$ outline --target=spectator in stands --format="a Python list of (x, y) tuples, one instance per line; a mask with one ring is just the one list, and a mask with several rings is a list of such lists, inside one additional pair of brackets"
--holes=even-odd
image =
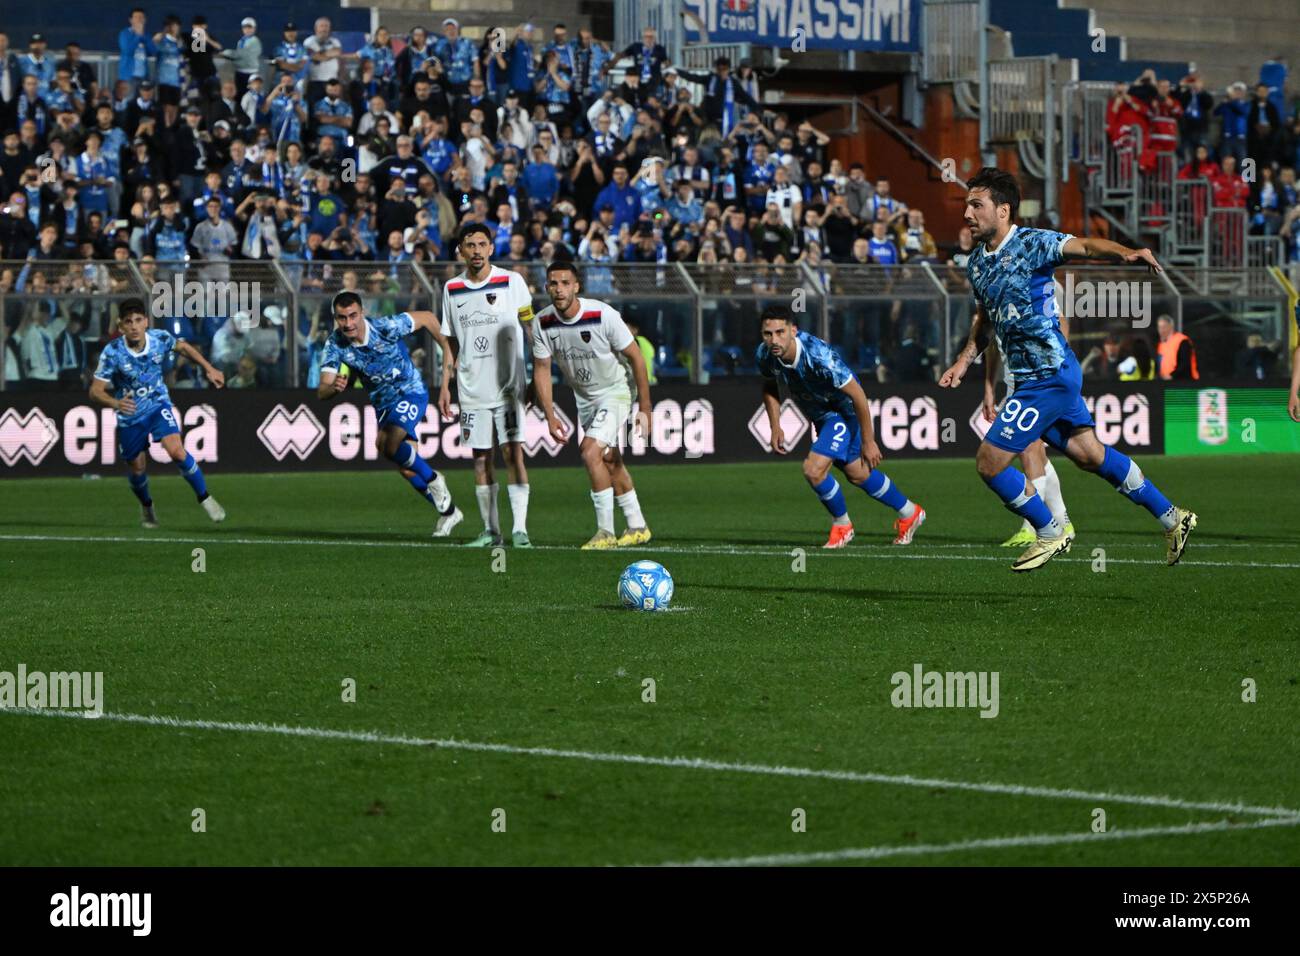
[[(27, 388), (33, 390), (52, 387), (58, 380), (59, 368), (54, 337), (50, 329), (54, 299), (46, 299), (27, 304), (28, 314), (23, 326), (20, 326), (21, 342), (22, 378)], [(37, 278), (42, 280), (33, 291), (44, 285), (44, 275), (37, 272)]]
[(1272, 377), (1279, 361), (1280, 354), (1283, 350), (1281, 343), (1266, 344), (1261, 334), (1251, 333), (1247, 338), (1245, 346), (1234, 357), (1234, 375), (1235, 379), (1263, 381)]
[(67, 322), (57, 334), (54, 345), (58, 366), (58, 381), (63, 389), (80, 390), (86, 388), (87, 354), (86, 346), (83, 336), (86, 324), (84, 314), (75, 311), (69, 314)]
[(1237, 81), (1228, 88), (1228, 99), (1214, 107), (1214, 114), (1220, 117), (1222, 124), (1219, 152), (1220, 160), (1230, 156), (1234, 157), (1238, 164), (1248, 155), (1247, 138), (1250, 104), (1246, 99), (1246, 84)]
[[(358, 59), (356, 54), (344, 54), (340, 40), (332, 34), (332, 24), (328, 18), (320, 17), (314, 23), (313, 35), (305, 40), (303, 46), (309, 60), (307, 101), (313, 105), (313, 112), (319, 112), (318, 104), (328, 95), (327, 85), (329, 80), (339, 80), (341, 65), (346, 61)], [(341, 86), (336, 92), (336, 97), (341, 91)]]
[(877, 366), (877, 378), (881, 383), (892, 382), (934, 382), (938, 371), (927, 350), (919, 341), (918, 330), (915, 322), (908, 322), (904, 327), (902, 337), (897, 346), (888, 357)]
[(1250, 193), (1250, 187), (1238, 172), (1236, 160), (1231, 154), (1223, 158), (1221, 175), (1212, 183), (1214, 206), (1222, 208), (1246, 208)]
[(1258, 168), (1271, 167), (1278, 161), (1280, 150), (1281, 119), (1276, 107), (1269, 97), (1270, 93), (1268, 86), (1262, 83), (1256, 86), (1254, 98), (1249, 105), (1246, 122), (1248, 155), (1254, 159)]
[(0, 31), (0, 128), (7, 130), (15, 125), (17, 114), (17, 100), (22, 88), (22, 76), (17, 55), (9, 49), (9, 36)]
[(1180, 122), (1180, 159), (1185, 162), (1189, 161), (1198, 146), (1208, 145), (1208, 127), (1213, 108), (1213, 97), (1203, 89), (1203, 82), (1199, 74), (1191, 73), (1180, 81), (1176, 94), (1182, 107)]
[(229, 60), (234, 64), (236, 79), (236, 95), (241, 98), (248, 88), (249, 80), (258, 73), (263, 59), (261, 41), (256, 35), (257, 23), (252, 17), (244, 17), (241, 22), (241, 35), (234, 48), (222, 50), (218, 55)]
[(128, 26), (124, 27), (119, 34), (119, 59), (118, 78), (129, 82), (135, 88), (149, 76), (149, 59), (156, 56), (158, 52), (153, 40), (146, 32), (146, 12), (138, 7), (131, 10)]
[(1154, 380), (1156, 376), (1156, 363), (1152, 356), (1150, 347), (1145, 336), (1131, 336), (1121, 347), (1118, 369), (1120, 381), (1145, 381)]
[(1081, 363), (1082, 373), (1086, 376), (1108, 381), (1118, 380), (1120, 374), (1119, 367), (1121, 360), (1121, 342), (1117, 332), (1112, 330), (1107, 332), (1102, 345), (1093, 347)]
[(862, 220), (872, 221), (878, 218), (881, 210), (885, 210), (891, 218), (897, 215), (905, 214), (909, 206), (891, 196), (891, 188), (889, 180), (885, 178), (879, 178), (876, 182), (874, 192), (864, 203)]
[(1183, 104), (1168, 79), (1159, 79), (1156, 84), (1156, 95), (1150, 104), (1150, 111), (1152, 116), (1164, 117), (1180, 121), (1184, 112)]
[(1173, 320), (1167, 315), (1162, 315), (1157, 318), (1157, 328), (1159, 339), (1157, 351), (1157, 364), (1159, 377), (1164, 380), (1192, 380), (1199, 379), (1195, 347), (1191, 339), (1183, 333), (1175, 330)]
[(899, 247), (905, 261), (938, 261), (938, 249), (933, 237), (925, 228), (923, 211), (917, 209), (908, 209), (905, 222), (901, 218), (895, 227), (895, 241)]
[(718, 57), (714, 63), (714, 72), (707, 74), (694, 73), (678, 68), (677, 72), (680, 78), (705, 87), (703, 103), (704, 115), (710, 123), (716, 125), (723, 137), (729, 136), (741, 119), (739, 109), (743, 106), (756, 111), (761, 109), (760, 105), (730, 73), (730, 60), (726, 57)]
[(189, 66), (190, 77), (199, 91), (200, 99), (206, 102), (212, 99), (219, 86), (214, 56), (224, 48), (208, 31), (206, 18), (200, 14), (195, 14), (191, 20), (192, 27), (183, 51)]

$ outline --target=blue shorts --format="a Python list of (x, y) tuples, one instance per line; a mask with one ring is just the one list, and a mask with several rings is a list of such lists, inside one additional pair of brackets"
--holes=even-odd
[(831, 459), (839, 468), (861, 457), (861, 430), (856, 418), (847, 419), (839, 414), (831, 414), (816, 423), (816, 438), (812, 446), (812, 451)]
[(1094, 426), (1094, 421), (1082, 397), (1082, 373), (1077, 360), (1068, 352), (1065, 362), (1055, 373), (1045, 378), (1016, 383), (1013, 394), (1003, 403), (998, 416), (989, 428), (984, 441), (1003, 450), (1020, 453), (1039, 438), (1063, 452), (1075, 429)]
[(416, 429), (423, 420), (429, 400), (428, 392), (421, 393), (409, 393), (401, 396), (390, 405), (376, 406), (377, 424), (380, 429), (390, 425), (397, 425), (403, 428), (412, 439), (417, 438)]
[(166, 436), (180, 433), (174, 410), (168, 406), (161, 406), (148, 416), (130, 425), (118, 424), (116, 428), (119, 460), (129, 462), (133, 460), (149, 447), (151, 435), (154, 441), (159, 441)]

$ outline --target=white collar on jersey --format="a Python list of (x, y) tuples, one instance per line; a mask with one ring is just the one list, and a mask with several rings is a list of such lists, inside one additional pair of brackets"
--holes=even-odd
[(580, 319), (586, 310), (585, 302), (579, 297), (575, 300), (578, 304), (578, 312), (571, 318), (567, 318), (557, 309), (553, 308), (556, 318), (562, 323), (566, 325), (571, 325)]
[(777, 359), (778, 363), (788, 368), (794, 368), (798, 363), (801, 353), (802, 346), (796, 334), (795, 340), (795, 351), (793, 361), (786, 363), (781, 359)]
[(1002, 249), (1015, 233), (1019, 229), (1017, 225), (1013, 223), (1001, 242), (995, 247), (990, 250), (987, 246), (983, 248), (983, 256), (987, 257), (995, 255)]
[(464, 284), (469, 287), (476, 288), (480, 287), (496, 276), (498, 267), (490, 264), (487, 276), (483, 279), (476, 282), (471, 280), (468, 275), (468, 270), (459, 277)]
[(148, 334), (146, 331), (146, 336), (143, 343), (141, 351), (137, 352), (132, 350), (128, 342), (123, 338), (123, 345), (128, 354), (134, 357), (143, 357), (147, 355), (149, 351), (149, 345)]
[(368, 319), (363, 316), (363, 321), (365, 325), (365, 330), (363, 338), (360, 342), (355, 342), (349, 343), (356, 347), (365, 347), (368, 343), (371, 330), (371, 325)]

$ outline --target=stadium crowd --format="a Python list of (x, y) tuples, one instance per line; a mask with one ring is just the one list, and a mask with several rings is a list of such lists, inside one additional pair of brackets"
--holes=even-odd
[[(186, 27), (174, 16), (155, 26), (137, 8), (122, 31), (119, 78), (111, 90), (99, 88), (76, 43), (53, 56), (38, 33), (19, 54), (0, 33), (0, 183), (7, 201), (0, 219), (0, 258), (8, 260), (132, 260), (166, 272), (182, 263), (277, 259), (286, 262), (375, 261), (381, 288), (386, 265), (452, 259), (449, 238), (466, 222), (489, 224), (502, 265), (570, 258), (586, 263), (899, 262), (938, 255), (921, 213), (891, 195), (888, 182), (826, 156), (827, 134), (761, 107), (753, 69), (719, 58), (707, 74), (674, 67), (652, 29), (624, 51), (558, 23), (546, 39), (530, 24), (470, 41), (449, 16), (436, 34), (417, 29), (398, 39), (381, 26), (356, 53), (345, 53), (326, 18), (305, 31), (285, 22), (274, 40), (261, 40), (257, 21), (246, 18), (239, 39), (225, 44), (208, 33), (201, 15)], [(56, 291), (110, 292), (127, 274), (72, 264), (52, 281)], [(64, 361), (40, 348), (31, 362), (19, 354), (19, 376), (38, 383), (58, 378)], [(0, 274), (0, 288), (34, 292), (35, 274), (24, 268)], [(234, 77), (222, 80), (217, 63), (232, 63)], [(42, 320), (33, 314), (14, 338)]]
[[(1300, 193), (1296, 178), (1300, 167), (1300, 113), (1288, 108), (1283, 90), (1287, 71), (1279, 60), (1262, 65), (1260, 80), (1251, 91), (1245, 82), (1234, 82), (1218, 97), (1205, 89), (1203, 79), (1194, 71), (1175, 84), (1147, 69), (1131, 84), (1117, 83), (1107, 111), (1107, 130), (1112, 146), (1139, 142), (1138, 173), (1152, 175), (1160, 152), (1174, 152), (1178, 158), (1177, 178), (1209, 180), (1212, 196), (1198, 199), (1198, 207), (1240, 208), (1248, 210), (1250, 234), (1282, 237), (1286, 244), (1286, 262), (1300, 262)], [(1254, 161), (1254, 176), (1242, 176), (1247, 158)]]
[[(625, 50), (557, 23), (546, 37), (530, 23), (470, 40), (453, 17), (398, 38), (381, 25), (356, 52), (347, 52), (328, 19), (268, 26), (245, 17), (239, 38), (211, 36), (203, 16), (153, 23), (137, 8), (121, 31), (117, 81), (102, 89), (76, 42), (53, 54), (38, 33), (20, 53), (0, 31), (0, 260), (0, 291), (28, 294), (4, 315), (6, 387), (82, 386), (98, 347), (116, 333), (97, 294), (134, 290), (128, 261), (151, 283), (195, 266), (200, 277), (225, 279), (244, 262), (278, 261), (292, 271), (299, 292), (362, 291), (376, 310), (403, 306), (402, 263), (454, 272), (451, 238), (467, 222), (491, 227), (498, 264), (519, 269), (561, 258), (587, 265), (595, 295), (602, 264), (685, 262), (728, 271), (727, 263), (805, 264), (825, 276), (828, 263), (902, 264), (945, 259), (949, 290), (968, 289), (960, 268), (973, 245), (967, 230), (941, 252), (919, 209), (894, 196), (889, 181), (827, 155), (828, 136), (810, 123), (764, 108), (753, 68), (720, 58), (709, 73), (674, 66), (651, 28)], [(1174, 116), (1192, 175), (1213, 174), (1228, 200), (1256, 205), (1258, 228), (1293, 238), (1300, 230), (1295, 175), (1300, 120), (1282, 121), (1272, 103), (1247, 105), (1236, 92), (1217, 107), (1191, 76), (1176, 88), (1147, 75), (1117, 90), (1109, 118), (1114, 139)], [(300, 384), (310, 385), (330, 320), (319, 307), (294, 316), (272, 306), (250, 321), (227, 315), (177, 320), (176, 332), (200, 345), (235, 385), (286, 384), (287, 349), (299, 349)], [(851, 363), (886, 380), (932, 376), (936, 322), (904, 300), (879, 299), (835, 318), (833, 337)], [(751, 357), (756, 339), (739, 305), (723, 295), (707, 322), (708, 345), (737, 369)], [(1210, 158), (1204, 132), (1212, 113), (1224, 115), (1223, 141), (1213, 145), (1229, 165), (1241, 153), (1271, 157), (1248, 196), (1229, 168)], [(664, 344), (659, 365), (683, 369), (690, 351), (684, 313), (652, 330)], [(737, 275), (719, 279), (719, 287), (758, 290), (762, 280)], [(200, 384), (199, 370), (180, 368), (177, 385)], [(1266, 130), (1269, 153), (1254, 152)]]

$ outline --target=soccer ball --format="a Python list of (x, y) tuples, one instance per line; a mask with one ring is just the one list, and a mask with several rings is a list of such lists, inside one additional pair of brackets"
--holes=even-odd
[(642, 560), (629, 565), (620, 576), (618, 587), (619, 597), (626, 608), (642, 611), (664, 611), (669, 607), (674, 591), (674, 582), (668, 571), (657, 562)]

